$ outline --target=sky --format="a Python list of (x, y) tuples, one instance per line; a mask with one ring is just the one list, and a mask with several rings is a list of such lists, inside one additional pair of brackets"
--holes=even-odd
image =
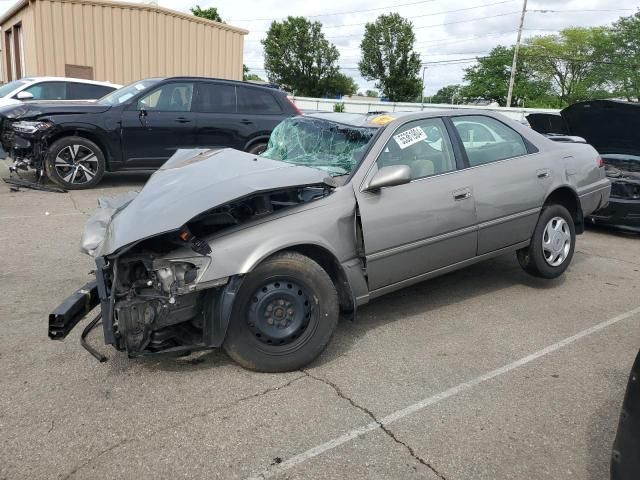
[[(279, 0), (193, 0), (193, 5), (183, 0), (156, 0), (160, 6), (186, 12), (197, 3), (203, 8), (214, 6), (226, 23), (247, 29), (250, 33), (245, 37), (244, 62), (255, 73), (265, 78), (261, 41), (273, 20), (280, 20), (289, 15), (304, 16), (321, 22), (326, 38), (335, 44), (340, 52), (339, 64), (343, 73), (352, 76), (362, 91), (373, 88), (375, 82), (363, 80), (358, 71), (359, 47), (366, 22), (372, 22), (379, 14), (395, 12), (412, 21), (416, 38), (415, 48), (425, 65), (425, 96), (433, 95), (441, 86), (462, 82), (463, 69), (473, 64), (473, 58), (485, 54), (498, 44), (508, 45), (515, 44), (523, 0), (345, 0), (338, 2), (295, 2)], [(640, 7), (640, 0), (528, 0), (523, 38), (553, 33), (570, 26), (588, 26), (609, 25), (619, 17), (634, 14)], [(0, 0), (0, 15), (16, 1)]]

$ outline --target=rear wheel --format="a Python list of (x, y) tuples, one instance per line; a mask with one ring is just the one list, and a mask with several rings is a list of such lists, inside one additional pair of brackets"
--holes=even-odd
[(520, 264), (524, 270), (535, 276), (549, 279), (558, 277), (564, 272), (571, 262), (574, 253), (576, 236), (574, 221), (567, 209), (560, 205), (550, 205), (543, 208), (529, 246), (518, 251), (517, 256)]
[(223, 347), (229, 356), (245, 368), (268, 372), (280, 372), (298, 369), (308, 364), (322, 352), (330, 340), (335, 330), (339, 315), (337, 292), (328, 274), (315, 262), (309, 258), (293, 252), (286, 252), (269, 258), (246, 276), (235, 302), (231, 320)]
[(45, 160), (46, 172), (50, 179), (64, 188), (71, 190), (91, 188), (99, 182), (104, 174), (105, 168), (105, 157), (100, 148), (93, 142), (82, 137), (71, 136), (61, 138), (52, 144), (47, 151)]
[(257, 143), (253, 145), (246, 151), (249, 153), (255, 155), (259, 155), (263, 153), (267, 148), (267, 143)]

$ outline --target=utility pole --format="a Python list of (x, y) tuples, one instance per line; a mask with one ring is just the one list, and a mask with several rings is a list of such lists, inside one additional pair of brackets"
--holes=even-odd
[(422, 105), (424, 102), (424, 98), (425, 80), (425, 72), (427, 68), (427, 66), (423, 66), (422, 73), (422, 82), (421, 101)]
[(527, 4), (527, 0), (524, 0), (523, 6), (517, 38), (516, 44), (514, 48), (514, 52), (512, 66), (510, 76), (507, 98), (506, 107), (510, 107), (511, 105), (514, 84), (515, 80), (517, 64), (517, 59), (520, 45)]

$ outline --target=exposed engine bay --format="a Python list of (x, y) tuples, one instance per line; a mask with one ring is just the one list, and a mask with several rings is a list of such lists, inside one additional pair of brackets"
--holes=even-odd
[[(178, 230), (141, 241), (121, 255), (99, 258), (99, 264), (106, 259), (97, 285), (102, 284), (109, 299), (108, 305), (103, 301), (103, 322), (105, 326), (105, 338), (111, 338), (115, 347), (133, 356), (169, 351), (191, 350), (219, 346), (223, 339), (222, 333), (230, 314), (230, 302), (225, 302), (225, 297), (233, 297), (241, 279), (224, 278), (213, 282), (197, 282), (211, 261), (211, 251), (207, 239), (219, 232), (249, 222), (259, 221), (263, 217), (291, 207), (325, 197), (333, 190), (326, 185), (312, 185), (257, 194), (203, 212)], [(171, 254), (175, 249), (191, 249), (194, 254), (191, 258), (174, 258)]]
[(604, 155), (605, 167), (606, 174), (612, 184), (611, 196), (624, 199), (640, 199), (640, 160), (630, 159), (620, 155)]

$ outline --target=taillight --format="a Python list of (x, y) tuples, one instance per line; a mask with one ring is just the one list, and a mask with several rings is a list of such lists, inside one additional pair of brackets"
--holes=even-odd
[(287, 100), (293, 108), (298, 115), (302, 115), (302, 113), (300, 110), (291, 99), (287, 96)]
[(598, 154), (596, 161), (597, 164), (599, 168), (601, 168), (605, 166), (605, 164), (601, 156), (599, 155)]

